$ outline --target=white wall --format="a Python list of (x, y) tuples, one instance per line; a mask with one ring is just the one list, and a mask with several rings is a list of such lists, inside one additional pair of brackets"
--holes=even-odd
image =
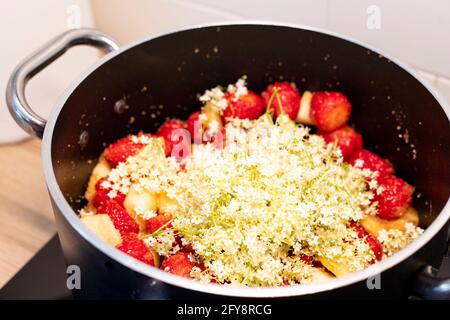
[[(112, 34), (124, 43), (153, 34), (186, 26), (212, 22), (246, 19), (259, 19), (308, 25), (344, 34), (369, 44), (412, 65), (450, 101), (450, 0), (275, 0), (111, 0), (91, 0), (97, 27)], [(380, 29), (368, 29), (367, 24), (368, 19), (373, 18), (374, 11), (367, 13), (367, 9), (374, 4), (380, 13)]]
[[(80, 26), (95, 26), (125, 43), (154, 34), (203, 23), (251, 19), (268, 20), (308, 25), (348, 35), (369, 44), (414, 66), (450, 102), (450, 0), (245, 0), (43, 0), (39, 1), (17, 0), (18, 1), (0, 1), (0, 12), (5, 13), (0, 20), (0, 37), (6, 45), (2, 46), (0, 69), (0, 93), (4, 91), (7, 79), (15, 65), (23, 58), (50, 38), (70, 28), (71, 14), (69, 10), (74, 5), (80, 9)], [(93, 49), (78, 48), (70, 52), (32, 80), (29, 85), (28, 96), (31, 105), (43, 116), (47, 116), (59, 95), (80, 72), (98, 58)], [(0, 102), (0, 142), (10, 141), (26, 136), (12, 120), (3, 99)], [(367, 9), (374, 5), (379, 9), (380, 29), (371, 29), (367, 27), (367, 20), (374, 17), (373, 13), (367, 13)]]
[[(38, 1), (20, 0), (13, 1), (0, 1), (0, 38), (2, 42), (0, 58), (0, 142), (14, 142), (28, 136), (14, 121), (8, 112), (4, 98), (7, 81), (14, 68), (22, 59), (41, 46), (51, 38), (73, 27), (92, 27), (93, 23), (89, 0), (42, 0)], [(59, 96), (81, 71), (99, 58), (95, 49), (83, 47), (79, 47), (71, 50), (65, 55), (31, 80), (26, 92), (28, 101), (38, 114), (46, 118)]]

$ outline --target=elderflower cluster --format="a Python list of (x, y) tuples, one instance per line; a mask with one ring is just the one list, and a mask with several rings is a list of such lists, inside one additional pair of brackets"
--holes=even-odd
[(167, 257), (178, 252), (181, 248), (176, 242), (176, 235), (174, 230), (170, 228), (165, 229), (160, 231), (153, 234), (148, 235), (143, 238), (144, 242), (150, 247), (157, 253), (161, 256)]
[[(371, 172), (351, 167), (343, 162), (340, 152), (316, 135), (310, 135), (307, 128), (285, 120), (274, 124), (265, 116), (256, 121), (236, 120), (226, 125), (227, 143), (224, 149), (218, 149), (211, 145), (195, 145), (191, 156), (185, 163), (186, 171), (179, 174), (173, 185), (166, 192), (177, 190), (180, 210), (171, 224), (191, 243), (196, 253), (201, 257), (211, 277), (222, 283), (232, 283), (253, 286), (264, 286), (279, 285), (285, 279), (303, 279), (305, 265), (298, 257), (300, 253), (334, 259), (346, 259), (356, 271), (365, 267), (374, 258), (369, 246), (348, 228), (348, 220), (358, 221), (366, 214), (373, 214), (375, 208), (372, 202), (374, 192), (367, 190), (365, 181)], [(296, 249), (296, 255), (291, 254)]]
[(246, 86), (246, 76), (244, 76), (239, 79), (238, 79), (236, 83), (228, 85), (227, 90), (227, 92), (232, 94), (233, 96), (232, 100), (234, 101), (238, 101), (240, 97), (245, 95), (249, 92)]
[(154, 210), (148, 210), (144, 208), (137, 206), (134, 208), (136, 216), (138, 216), (142, 218), (143, 220), (147, 220), (157, 216), (157, 212)]
[[(129, 157), (127, 161), (119, 163), (111, 172), (105, 182), (104, 188), (111, 188), (112, 192), (120, 192), (127, 194), (132, 184), (138, 192), (145, 190), (154, 193), (159, 193), (166, 186), (170, 185), (173, 180), (177, 178), (177, 173), (180, 169), (180, 164), (173, 158), (166, 158), (164, 151), (164, 141), (160, 138), (153, 138), (137, 155)], [(171, 198), (175, 198), (176, 194), (172, 190), (166, 194)], [(144, 215), (147, 214), (152, 216), (152, 212), (140, 212)]]
[(204, 103), (209, 102), (218, 110), (216, 111), (222, 112), (227, 106), (227, 101), (226, 101), (224, 93), (220, 87), (219, 86), (214, 88), (206, 90), (204, 94), (200, 96), (199, 100)]
[(378, 235), (378, 239), (383, 246), (383, 252), (384, 256), (388, 257), (402, 249), (418, 237), (423, 233), (423, 229), (420, 228), (411, 223), (406, 223), (405, 227), (406, 229), (405, 231), (397, 230), (398, 229), (381, 230)]
[[(306, 283), (313, 280), (317, 268), (301, 260), (303, 255), (331, 261), (347, 266), (350, 271), (362, 270), (376, 259), (370, 245), (349, 226), (349, 221), (360, 221), (364, 216), (375, 214), (377, 202), (372, 201), (379, 185), (365, 182), (375, 180), (376, 173), (344, 163), (340, 150), (334, 144), (327, 144), (322, 137), (310, 133), (308, 128), (294, 123), (284, 115), (279, 116), (276, 123), (266, 114), (255, 120), (232, 119), (226, 126), (226, 144), (222, 149), (212, 144), (193, 144), (189, 157), (183, 160), (183, 170), (174, 157), (166, 157), (162, 139), (150, 139), (138, 154), (129, 158), (112, 170), (106, 183), (115, 192), (127, 193), (132, 184), (137, 191), (144, 190), (157, 194), (162, 192), (178, 203), (171, 222), (174, 228), (164, 228), (141, 238), (161, 256), (168, 256), (180, 250), (180, 244), (193, 246), (195, 257), (205, 268), (192, 268), (191, 277), (201, 281), (214, 281), (225, 284), (253, 286), (275, 286), (287, 283)], [(411, 226), (406, 233), (390, 230), (381, 232), (379, 238), (386, 250), (385, 255), (389, 255), (403, 247), (419, 234), (418, 228)], [(138, 215), (145, 217), (155, 216), (155, 212), (138, 211)]]
[[(199, 98), (200, 101), (204, 103), (210, 102), (213, 107), (215, 107), (216, 111), (220, 114), (227, 108), (228, 104), (223, 88), (219, 86), (214, 87), (214, 88), (206, 90)], [(246, 95), (248, 92), (246, 80), (247, 77), (245, 75), (237, 80), (235, 84), (231, 84), (227, 86), (226, 93), (230, 94), (232, 98), (231, 99), (233, 102), (238, 101), (240, 97)]]

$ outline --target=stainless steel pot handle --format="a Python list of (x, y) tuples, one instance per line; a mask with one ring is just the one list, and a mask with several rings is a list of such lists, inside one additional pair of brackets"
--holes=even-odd
[(77, 45), (88, 45), (96, 47), (104, 51), (109, 52), (117, 50), (119, 47), (118, 43), (108, 36), (94, 29), (72, 29), (58, 36), (47, 43), (35, 52), (23, 60), (15, 69), (9, 79), (6, 90), (6, 100), (8, 108), (13, 118), (23, 130), (32, 135), (42, 138), (46, 123), (46, 120), (33, 111), (27, 102), (25, 94), (25, 89), (28, 81), (47, 66), (63, 54), (70, 48)]
[(450, 278), (440, 277), (438, 274), (438, 269), (431, 266), (425, 266), (420, 272), (416, 281), (415, 290), (421, 298), (427, 299), (440, 300), (450, 300)]
[(440, 269), (435, 268), (431, 266), (426, 266), (420, 270), (418, 275), (414, 284), (414, 291), (418, 294), (420, 298), (426, 299), (441, 300), (450, 300), (450, 238), (447, 244), (447, 249), (443, 259), (441, 263)]

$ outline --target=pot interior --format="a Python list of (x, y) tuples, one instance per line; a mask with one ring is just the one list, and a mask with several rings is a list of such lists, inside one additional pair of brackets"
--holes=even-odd
[(379, 54), (359, 45), (323, 33), (282, 26), (256, 25), (227, 25), (201, 28), (178, 32), (147, 41), (131, 48), (107, 61), (89, 75), (70, 95), (59, 115), (52, 137), (52, 161), (57, 181), (66, 199), (75, 211), (84, 205), (83, 195), (92, 169), (105, 146), (123, 136), (141, 131), (153, 132), (168, 118), (174, 117), (186, 119), (190, 113), (201, 108), (196, 95), (218, 84), (234, 83), (241, 75), (248, 75), (249, 88), (260, 93), (268, 84), (277, 80), (294, 81), (300, 90), (334, 90), (344, 92), (353, 104), (351, 124), (363, 134), (365, 147), (392, 161), (398, 175), (416, 187), (414, 206), (420, 211), (422, 227), (428, 226), (443, 208), (450, 194), (450, 172), (448, 162), (450, 155), (450, 127), (449, 120), (438, 102), (424, 86), (406, 71)]

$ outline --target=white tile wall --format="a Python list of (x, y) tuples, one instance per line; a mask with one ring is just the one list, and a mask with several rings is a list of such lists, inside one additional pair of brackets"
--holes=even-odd
[[(411, 0), (329, 0), (328, 17), (328, 29), (352, 36), (375, 46), (390, 54), (425, 70), (450, 77), (450, 43), (448, 34), (450, 30), (450, 0), (435, 0), (431, 1)], [(368, 29), (366, 23), (369, 15), (365, 12), (370, 5), (377, 5), (380, 10), (381, 29)]]
[(422, 77), (430, 84), (433, 86), (436, 86), (437, 84), (437, 76), (435, 74), (431, 73), (418, 69), (417, 70)]
[[(124, 43), (153, 34), (196, 24), (244, 19), (266, 20), (308, 25), (344, 34), (364, 42), (419, 69), (424, 78), (438, 89), (450, 101), (450, 42), (448, 35), (450, 31), (450, 0), (298, 0), (134, 0), (91, 0), (97, 26), (101, 29), (112, 34)], [(380, 13), (380, 29), (368, 29), (367, 24), (368, 15), (367, 8), (373, 5), (378, 6)]]
[(187, 0), (180, 0), (197, 3), (201, 3), (208, 6), (228, 11), (242, 16), (246, 18), (255, 19), (260, 19), (272, 21), (281, 21), (291, 23), (308, 25), (322, 28), (326, 27), (327, 17), (327, 10), (328, 0), (279, 0), (275, 1), (271, 0)]
[(200, 4), (193, 3), (186, 1), (160, 0), (91, 0), (91, 4), (94, 12), (94, 17), (97, 28), (112, 35), (122, 43), (128, 43), (135, 40), (147, 37), (152, 35), (175, 30), (184, 27), (212, 22), (242, 19), (242, 17), (220, 10)]
[(450, 79), (442, 78), (438, 78), (437, 81), (437, 89), (440, 94), (445, 98), (450, 107)]

